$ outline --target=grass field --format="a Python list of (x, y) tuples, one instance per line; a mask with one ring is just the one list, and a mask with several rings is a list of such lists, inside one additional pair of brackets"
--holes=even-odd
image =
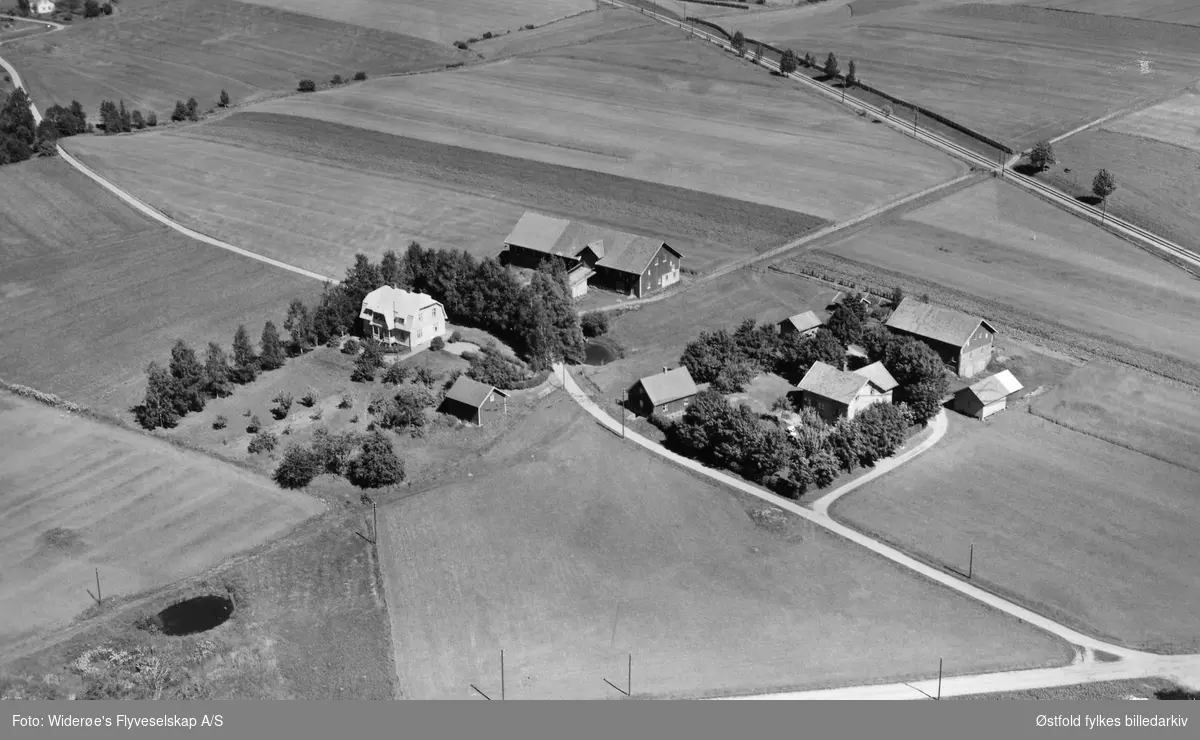
[(1010, 692), (949, 697), (953, 699), (988, 700), (1047, 700), (1051, 701), (1066, 700), (1123, 700), (1131, 696), (1146, 699), (1155, 699), (1157, 692), (1173, 690), (1177, 685), (1172, 681), (1160, 678), (1145, 678), (1103, 682)]
[[(824, 248), (825, 252), (860, 266), (873, 282), (887, 288), (900, 283), (913, 296), (928, 291), (938, 302), (958, 303), (999, 323), (1001, 332), (1013, 329), (1200, 385), (1200, 347), (1188, 318), (1200, 312), (1200, 283), (1183, 272), (1085, 221), (1068, 218), (1057, 208), (999, 181), (989, 180)], [(791, 264), (823, 272), (839, 269), (816, 253), (795, 259)]]
[(1200, 25), (1200, 8), (1191, 0), (1038, 0), (1037, 5), (1044, 7), (1086, 13), (1119, 16), (1171, 23)]
[(797, 11), (783, 10), (752, 14), (739, 21), (739, 28), (748, 36), (822, 58), (832, 50), (844, 64), (850, 59), (857, 61), (859, 77), (868, 84), (932, 110), (1020, 149), (1132, 104), (1151, 101), (1184, 87), (1200, 75), (1200, 28), (1048, 10), (1017, 5), (971, 3), (944, 7), (913, 5), (815, 23)]
[(0, 479), (5, 481), (0, 499), (0, 555), (8, 566), (0, 583), (0, 642), (6, 643), (73, 618), (93, 604), (85, 589), (95, 589), (93, 568), (99, 568), (103, 595), (117, 597), (162, 585), (196, 573), (235, 554), (283, 534), (299, 522), (324, 510), (324, 505), (312, 497), (280, 491), (269, 481), (139, 434), (69, 414), (6, 393), (0, 397), (0, 444), (6, 452), (0, 462)]
[(1159, 377), (1104, 363), (1092, 363), (1074, 372), (1059, 386), (1033, 400), (1032, 413), (1069, 428), (1180, 466), (1200, 474), (1200, 395), (1193, 389), (1173, 383)]
[(481, 40), (471, 45), (471, 50), (489, 59), (526, 54), (583, 43), (599, 37), (642, 26), (648, 26), (658, 22), (637, 13), (632, 13), (606, 6), (598, 10), (568, 18), (537, 28)]
[(199, 243), (150, 223), (58, 159), (41, 159), (0, 168), (0, 312), (6, 319), (0, 323), (0, 378), (38, 388), (110, 413), (123, 414), (144, 392), (144, 368), (150, 360), (165, 361), (176, 338), (184, 338), (196, 349), (215, 339), (228, 348), (237, 325), (244, 322), (256, 337), (266, 319), (281, 323), (289, 301), (296, 296), (309, 300), (320, 294), (317, 282)]
[(940, 565), (966, 569), (969, 546), (974, 545), (974, 581), (1023, 602), (1038, 611), (1106, 639), (1133, 647), (1164, 652), (1195, 652), (1200, 645), (1200, 594), (1192, 586), (1200, 561), (1194, 530), (1200, 518), (1200, 478), (1197, 474), (1047, 422), (1023, 410), (1011, 409), (985, 424), (953, 415), (947, 437), (917, 460), (839, 500), (833, 507), (834, 516)]
[(527, 208), (662, 237), (682, 252), (690, 269), (706, 270), (775, 246), (826, 223), (809, 215), (692, 190), (440, 144), (293, 116), (247, 113), (194, 129), (135, 137), (77, 138), (67, 143), (71, 151), (164, 212), (203, 231), (260, 253), (328, 275), (341, 275), (359, 251), (375, 256), (390, 248), (401, 251), (414, 239), (431, 248), (465, 249), (479, 256), (495, 256), (503, 249), (503, 239)]
[(1194, 91), (1164, 103), (1113, 121), (1058, 142), (1054, 145), (1059, 164), (1038, 176), (1076, 196), (1090, 196), (1092, 177), (1101, 168), (1106, 168), (1117, 177), (1118, 189), (1108, 200), (1108, 211), (1180, 244), (1193, 245), (1200, 241), (1200, 205), (1195, 186), (1200, 167), (1200, 137), (1196, 137), (1195, 126), (1189, 124), (1200, 110), (1199, 97)]
[(881, 681), (936, 672), (936, 655), (945, 655), (949, 672), (971, 672), (1018, 665), (1061, 664), (1071, 651), (1051, 637), (906, 573), (763, 503), (745, 502), (645, 453), (627, 448), (567, 399), (555, 393), (526, 422), (529, 434), (508, 437), (472, 466), (473, 478), (415, 496), (380, 512), (382, 561), (391, 611), (400, 697), (414, 699), (475, 697), (470, 684), (499, 695), (499, 650), (505, 649), (507, 698), (621, 698), (602, 678), (622, 686), (628, 653), (633, 655), (633, 690), (635, 697), (693, 696), (745, 692), (758, 689)]
[(361, 69), (373, 75), (432, 68), (463, 57), (453, 50), (412, 36), (360, 27), (228, 0), (123, 0), (119, 15), (91, 20), (41, 38), (28, 39), (4, 45), (4, 57), (20, 71), (34, 99), (42, 105), (79, 99), (94, 119), (101, 101), (122, 99), (132, 108), (157, 111), (160, 120), (166, 120), (175, 102), (195, 95), (204, 110), (215, 105), (221, 89), (226, 89), (236, 104), (295, 89), (300, 78), (312, 78), (321, 84), (336, 73), (346, 77)]
[[(5, 665), (0, 676), (0, 689), (8, 681), (44, 686), (46, 675), (59, 683), (51, 689), (60, 699), (85, 687), (68, 665), (91, 647), (150, 648), (165, 667), (168, 687), (163, 699), (392, 699), (395, 680), (386, 602), (373, 547), (354, 533), (370, 531), (370, 512), (359, 509), (345, 515), (309, 521), (291, 535), (193, 578), (143, 596), (133, 603), (105, 596), (106, 608), (76, 630)], [(230, 619), (213, 630), (183, 637), (155, 635), (135, 628), (135, 622), (181, 600), (207, 594), (230, 595), (237, 606)]]
[(446, 45), (473, 37), (481, 37), (485, 31), (500, 34), (509, 31), (516, 32), (527, 24), (542, 25), (557, 19), (593, 10), (596, 6), (595, 0), (427, 0), (342, 0), (334, 4), (321, 0), (244, 0), (253, 4), (365, 27), (414, 36)]

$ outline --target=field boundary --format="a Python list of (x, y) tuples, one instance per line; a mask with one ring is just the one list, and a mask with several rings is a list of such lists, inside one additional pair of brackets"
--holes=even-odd
[(1127, 444), (1105, 436), (1101, 434), (1083, 429), (1064, 421), (1052, 418), (1044, 413), (1036, 411), (1033, 403), (1029, 403), (1027, 410), (1029, 414), (1043, 421), (1081, 435), (1089, 437), (1134, 453), (1139, 454), (1154, 460), (1190, 471), (1200, 473), (1200, 468), (1190, 466), (1179, 462), (1153, 453), (1149, 451), (1132, 447)]

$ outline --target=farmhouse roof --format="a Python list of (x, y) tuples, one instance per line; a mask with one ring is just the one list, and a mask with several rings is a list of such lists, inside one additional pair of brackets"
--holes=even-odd
[(846, 372), (817, 360), (797, 385), (798, 389), (847, 405), (872, 381), (865, 376), (850, 372)]
[(1008, 396), (1022, 389), (1022, 385), (1008, 369), (968, 386), (968, 390), (978, 398), (984, 404), (992, 403)]
[(474, 408), (480, 408), (486, 401), (490, 394), (494, 392), (502, 396), (507, 396), (508, 394), (490, 385), (479, 382), (464, 375), (460, 375), (446, 394), (445, 399), (454, 400)]
[(678, 257), (683, 255), (660, 239), (636, 235), (584, 223), (565, 220), (526, 211), (504, 243), (548, 254), (578, 259), (585, 249), (590, 249), (597, 256), (597, 265), (618, 271), (642, 275), (660, 248), (666, 248)]
[(784, 324), (789, 323), (794, 327), (796, 331), (801, 332), (816, 328), (824, 324), (825, 318), (814, 311), (810, 310), (789, 317), (779, 323)]
[(866, 378), (882, 391), (885, 392), (895, 389), (899, 384), (881, 362), (875, 362), (852, 372)]
[(922, 303), (911, 298), (904, 298), (886, 323), (887, 327), (958, 347), (964, 346), (979, 325), (983, 324), (990, 332), (995, 333), (995, 329), (986, 320), (951, 309)]
[(681, 366), (668, 371), (640, 379), (639, 381), (652, 404), (657, 406), (693, 396), (699, 392), (686, 366)]
[(384, 286), (371, 291), (363, 300), (359, 318), (372, 319), (370, 312), (380, 314), (384, 320), (387, 328), (390, 332), (398, 322), (410, 327), (419, 311), (429, 306), (442, 305), (427, 294), (411, 292), (389, 286)]

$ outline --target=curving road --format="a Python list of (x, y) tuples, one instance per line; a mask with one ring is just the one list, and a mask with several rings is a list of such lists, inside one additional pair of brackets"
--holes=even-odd
[[(945, 433), (947, 422), (944, 409), (932, 422), (933, 434), (915, 448), (880, 463), (865, 475), (818, 498), (812, 510), (685, 457), (676, 454), (619, 424), (582, 391), (562, 365), (557, 363), (551, 375), (552, 383), (563, 388), (575, 401), (605, 427), (640, 446), (693, 471), (771, 503), (940, 584), (1062, 638), (1077, 648), (1077, 658), (1071, 665), (1055, 668), (989, 673), (943, 679), (941, 691), (942, 696), (962, 695), (1069, 685), (1086, 682), (1157, 676), (1170, 678), (1186, 685), (1200, 686), (1200, 655), (1164, 656), (1113, 645), (1084, 634), (925, 563), (833, 519), (827, 512), (831, 502), (921, 454), (937, 443)], [(793, 692), (728, 698), (761, 699), (923, 699), (936, 692), (936, 680), (913, 683), (869, 686), (807, 692)], [(1098, 661), (1095, 651), (1102, 651), (1118, 658), (1111, 662)]]

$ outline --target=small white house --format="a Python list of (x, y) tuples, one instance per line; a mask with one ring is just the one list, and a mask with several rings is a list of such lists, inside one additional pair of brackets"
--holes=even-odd
[(389, 286), (384, 286), (371, 292), (364, 298), (359, 316), (363, 336), (375, 339), (390, 345), (396, 345), (411, 349), (446, 334), (447, 318), (442, 304), (426, 294), (411, 292)]
[(51, 0), (34, 0), (30, 3), (31, 13), (38, 15), (47, 15), (52, 14), (55, 10), (55, 3)]
[(1005, 409), (1008, 397), (1024, 388), (1010, 371), (1005, 370), (958, 391), (954, 399), (954, 408), (961, 413), (981, 419), (985, 419), (994, 414)]

